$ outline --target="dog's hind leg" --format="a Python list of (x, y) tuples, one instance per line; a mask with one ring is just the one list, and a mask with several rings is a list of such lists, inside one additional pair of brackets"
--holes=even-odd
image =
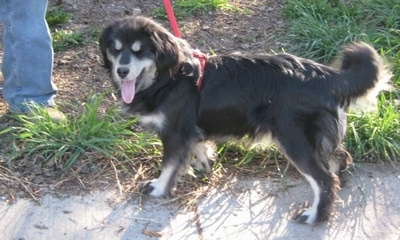
[(350, 154), (346, 151), (344, 147), (341, 146), (340, 145), (330, 157), (328, 162), (329, 170), (332, 174), (336, 174), (339, 177), (340, 181), (340, 186), (343, 187), (348, 179), (344, 173), (349, 167), (352, 163), (352, 158)]
[(305, 210), (297, 216), (296, 215), (295, 220), (299, 222), (303, 222), (309, 224), (315, 224), (328, 219), (332, 211), (334, 201), (336, 197), (337, 192), (339, 188), (339, 180), (337, 175), (331, 173), (326, 171), (320, 172), (313, 172), (305, 173), (300, 171), (310, 184), (312, 188), (314, 193), (314, 197), (312, 205), (309, 209)]
[(329, 166), (329, 171), (340, 176), (343, 172), (343, 171), (347, 169), (348, 167), (352, 162), (352, 158), (350, 154), (346, 151), (344, 147), (340, 146), (339, 147), (339, 148), (335, 150), (335, 151), (333, 155), (328, 162)]
[(212, 172), (211, 171), (211, 169), (210, 162), (215, 161), (216, 157), (216, 155), (215, 151), (216, 147), (214, 143), (209, 141), (202, 141), (195, 144), (194, 144), (190, 152), (191, 156), (190, 157), (192, 167), (196, 170), (208, 173)]
[(315, 224), (325, 220), (329, 217), (339, 186), (339, 180), (337, 176), (329, 172), (320, 158), (321, 158), (305, 140), (304, 142), (305, 137), (298, 132), (294, 133), (277, 139), (281, 149), (285, 155), (298, 170), (307, 180), (311, 186), (314, 194), (313, 202), (311, 208), (308, 209), (299, 214), (295, 219), (296, 221), (309, 224)]

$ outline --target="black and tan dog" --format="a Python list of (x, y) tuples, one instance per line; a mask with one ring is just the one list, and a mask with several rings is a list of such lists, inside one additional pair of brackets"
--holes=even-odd
[(197, 84), (201, 71), (199, 62), (188, 43), (175, 37), (164, 28), (150, 19), (142, 17), (135, 17), (116, 21), (105, 29), (100, 39), (100, 46), (104, 59), (105, 66), (110, 70), (114, 84), (120, 92), (125, 110), (140, 118), (141, 123), (156, 132), (162, 141), (164, 151), (162, 170), (159, 178), (150, 181), (142, 188), (143, 192), (156, 197), (169, 194), (175, 186), (179, 170), (187, 165), (192, 156), (206, 169), (210, 168), (208, 162), (210, 156), (207, 152), (207, 141), (216, 141), (230, 137), (239, 138), (246, 136), (255, 141), (268, 137), (277, 145), (287, 158), (309, 182), (314, 192), (314, 199), (311, 208), (302, 212), (297, 218), (298, 221), (313, 224), (323, 220), (329, 216), (339, 185), (338, 173), (346, 167), (347, 153), (340, 147), (346, 133), (346, 112), (350, 104), (363, 99), (374, 99), (383, 86), (390, 78), (390, 73), (386, 70), (382, 60), (374, 49), (365, 43), (355, 43), (345, 47), (342, 52), (341, 65), (336, 69), (312, 61), (287, 54), (269, 55), (237, 54), (214, 56), (207, 58), (204, 69), (201, 89)]

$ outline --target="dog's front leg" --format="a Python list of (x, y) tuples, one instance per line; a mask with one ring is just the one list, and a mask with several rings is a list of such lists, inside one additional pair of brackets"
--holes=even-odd
[(187, 164), (189, 146), (182, 141), (177, 141), (174, 139), (169, 138), (167, 139), (163, 139), (163, 144), (164, 152), (162, 164), (162, 168), (161, 173), (158, 179), (154, 179), (150, 181), (143, 186), (141, 190), (142, 193), (150, 195), (154, 197), (159, 197), (163, 196), (170, 195), (175, 187), (177, 182), (179, 170)]
[(176, 172), (175, 167), (171, 165), (167, 165), (169, 166), (163, 166), (161, 173), (158, 179), (154, 179), (148, 182), (142, 187), (141, 191), (142, 193), (150, 195), (154, 197), (158, 197), (165, 196), (169, 195), (176, 184), (176, 176), (175, 178)]

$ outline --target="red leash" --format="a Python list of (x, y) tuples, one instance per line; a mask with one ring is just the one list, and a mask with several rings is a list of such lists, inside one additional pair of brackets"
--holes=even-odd
[(181, 38), (181, 35), (175, 17), (172, 6), (169, 0), (164, 0), (164, 4), (168, 18), (170, 22), (171, 26), (173, 32), (176, 37)]
[[(181, 38), (181, 36), (176, 19), (173, 10), (172, 6), (169, 0), (164, 0), (164, 4), (169, 21), (173, 32), (176, 37)], [(205, 63), (208, 56), (200, 51), (201, 50), (195, 49), (197, 50), (193, 50), (193, 56), (199, 59), (201, 69), (200, 76), (197, 82), (197, 86), (199, 90), (201, 90), (203, 81), (203, 75), (205, 67)]]

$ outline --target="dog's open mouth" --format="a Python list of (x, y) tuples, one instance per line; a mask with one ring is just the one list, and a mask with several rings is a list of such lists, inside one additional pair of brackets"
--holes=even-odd
[(143, 71), (137, 76), (137, 78), (133, 80), (122, 80), (121, 93), (122, 98), (125, 103), (129, 104), (133, 101), (135, 94), (136, 90), (136, 86), (138, 82), (139, 82), (142, 75)]
[(122, 98), (124, 102), (128, 104), (132, 102), (134, 98), (136, 89), (136, 80), (124, 80), (122, 81), (121, 92)]

